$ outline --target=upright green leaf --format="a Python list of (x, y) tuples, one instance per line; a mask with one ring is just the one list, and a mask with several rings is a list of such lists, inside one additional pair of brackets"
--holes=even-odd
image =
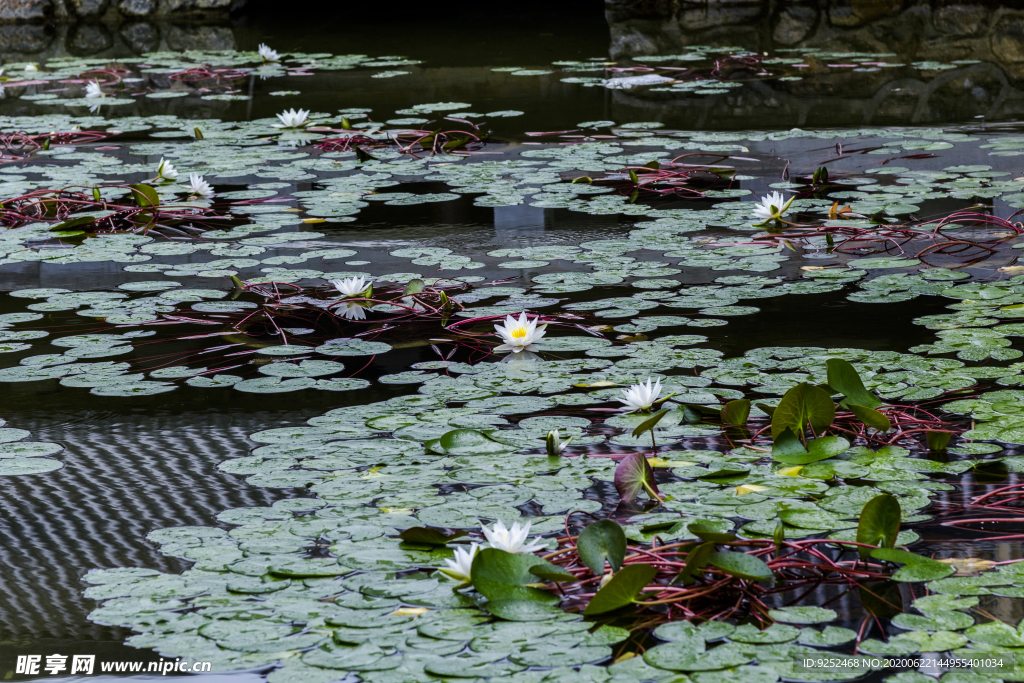
[[(859, 543), (890, 548), (894, 546), (899, 530), (902, 512), (898, 499), (893, 495), (886, 493), (874, 497), (865, 504), (859, 517), (856, 540)], [(873, 549), (859, 545), (858, 551), (862, 559), (867, 559)]]
[(771, 426), (773, 439), (788, 428), (800, 437), (809, 426), (816, 433), (821, 432), (832, 423), (835, 413), (835, 406), (829, 394), (821, 388), (804, 383), (800, 383), (786, 392), (773, 414)]
[(624, 458), (617, 467), (614, 476), (614, 485), (623, 502), (630, 502), (636, 498), (642, 490), (646, 491), (653, 500), (661, 500), (654, 477), (654, 472), (643, 453), (632, 453)]
[(638, 437), (648, 431), (653, 431), (656, 426), (668, 413), (670, 409), (662, 409), (655, 414), (638, 425), (632, 432), (632, 437)]
[(714, 542), (705, 542), (689, 550), (686, 557), (685, 566), (674, 579), (673, 583), (681, 582), (684, 585), (688, 585), (694, 582), (694, 578), (695, 574), (706, 566), (715, 546)]
[(749, 416), (751, 404), (750, 400), (746, 399), (738, 399), (727, 402), (721, 409), (720, 415), (722, 423), (726, 425), (746, 425)]
[(643, 564), (634, 564), (625, 567), (615, 574), (609, 582), (596, 593), (584, 610), (584, 615), (602, 614), (625, 606), (632, 603), (637, 595), (657, 574), (657, 569), (651, 565)]
[(129, 187), (134, 200), (139, 207), (154, 207), (159, 206), (160, 202), (158, 193), (152, 186), (144, 184), (136, 184)]
[(926, 439), (929, 450), (934, 451), (945, 451), (952, 435), (950, 432), (936, 431), (926, 431)]
[(618, 571), (622, 564), (625, 555), (627, 543), (625, 534), (621, 526), (613, 520), (605, 519), (590, 524), (581, 532), (577, 540), (577, 549), (580, 560), (596, 575), (603, 574), (606, 561), (611, 567), (612, 571)]
[(845, 398), (841, 405), (852, 403), (870, 408), (875, 408), (883, 404), (878, 397), (866, 390), (862, 380), (854, 367), (846, 360), (833, 358), (826, 361), (827, 373), (827, 383), (838, 392), (843, 394)]

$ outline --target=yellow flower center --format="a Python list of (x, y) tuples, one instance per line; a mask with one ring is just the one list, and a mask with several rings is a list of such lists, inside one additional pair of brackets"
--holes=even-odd
[(527, 328), (522, 326), (514, 328), (510, 331), (510, 336), (514, 338), (522, 338), (526, 337), (527, 333)]

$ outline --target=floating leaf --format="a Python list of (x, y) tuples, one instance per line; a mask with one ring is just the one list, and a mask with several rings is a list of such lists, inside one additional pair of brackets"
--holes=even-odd
[(453, 540), (466, 536), (469, 533), (465, 531), (453, 531), (424, 527), (413, 527), (404, 530), (397, 536), (406, 542), (429, 545), (444, 545)]
[(754, 581), (769, 581), (773, 579), (772, 571), (764, 561), (752, 555), (740, 552), (729, 551), (712, 552), (708, 559), (709, 564), (736, 578)]

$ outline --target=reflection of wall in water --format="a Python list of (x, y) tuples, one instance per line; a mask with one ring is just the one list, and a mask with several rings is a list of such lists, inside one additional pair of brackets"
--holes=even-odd
[(1024, 95), (1019, 88), (1024, 79), (1024, 10), (1014, 5), (873, 0), (839, 2), (826, 0), (806, 3), (714, 2), (698, 5), (672, 0), (609, 0), (606, 5), (611, 37), (610, 55), (615, 59), (654, 54), (671, 54), (691, 45), (736, 46), (761, 52), (798, 48), (815, 48), (837, 52), (894, 53), (900, 62), (976, 60), (983, 62), (946, 70), (923, 71), (907, 68), (891, 68), (869, 73), (827, 67), (827, 63), (811, 59), (800, 82), (757, 82), (728, 95), (704, 96), (675, 93), (614, 93), (617, 103), (654, 108), (687, 106), (695, 127), (724, 127), (764, 126), (765, 115), (791, 125), (840, 125), (945, 122), (983, 116), (990, 120), (1016, 117), (1024, 106)]

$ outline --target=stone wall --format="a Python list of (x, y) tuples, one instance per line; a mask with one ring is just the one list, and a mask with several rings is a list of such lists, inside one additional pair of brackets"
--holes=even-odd
[(0, 0), (0, 22), (7, 23), (89, 20), (115, 21), (134, 18), (199, 16), (224, 16), (243, 5), (246, 0)]

